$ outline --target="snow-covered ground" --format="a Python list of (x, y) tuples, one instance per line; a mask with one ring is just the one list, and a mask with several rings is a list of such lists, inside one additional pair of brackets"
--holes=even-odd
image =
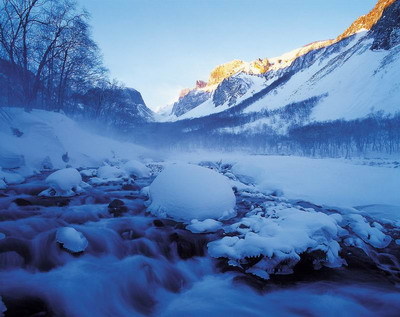
[[(400, 310), (399, 278), (400, 171), (395, 164), (361, 165), (359, 160), (315, 159), (291, 156), (262, 156), (239, 153), (159, 153), (137, 146), (88, 133), (64, 115), (37, 111), (28, 114), (20, 110), (10, 110), (12, 121), (0, 127), (0, 160), (3, 164), (0, 177), (5, 186), (0, 192), (0, 308), (21, 316), (20, 306), (30, 312), (72, 316), (222, 316), (300, 316), (304, 315), (393, 316)], [(24, 134), (13, 135), (11, 127), (16, 128)]]

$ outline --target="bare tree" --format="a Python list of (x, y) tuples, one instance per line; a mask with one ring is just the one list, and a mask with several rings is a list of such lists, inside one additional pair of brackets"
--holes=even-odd
[(101, 58), (96, 44), (91, 40), (88, 23), (88, 15), (86, 11), (79, 10), (75, 1), (69, 0), (1, 0), (0, 7), (0, 54), (10, 62), (14, 70), (19, 76), (22, 88), (26, 108), (31, 108), (36, 101), (40, 89), (49, 101), (54, 102), (54, 108), (63, 107), (66, 93), (69, 87), (85, 82), (94, 81), (96, 76), (100, 77), (105, 73), (101, 65)]

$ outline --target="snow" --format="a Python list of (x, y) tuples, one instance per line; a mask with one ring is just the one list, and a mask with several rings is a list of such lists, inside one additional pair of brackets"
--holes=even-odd
[[(12, 122), (1, 121), (0, 128), (0, 167), (7, 168), (16, 168), (24, 166), (32, 170), (42, 170), (50, 163), (54, 169), (66, 168), (66, 164), (61, 157), (67, 152), (69, 157), (68, 165), (75, 168), (82, 167), (92, 168), (102, 166), (106, 160), (131, 160), (143, 155), (148, 157), (157, 156), (155, 152), (129, 142), (120, 141), (89, 132), (81, 127), (89, 128), (87, 124), (82, 122), (77, 122), (60, 113), (51, 112), (42, 110), (33, 110), (29, 113), (19, 108), (3, 108), (12, 117)], [(20, 138), (10, 133), (11, 127), (16, 127), (24, 133)]]
[[(235, 106), (233, 105), (229, 106), (228, 101), (224, 104), (217, 107), (215, 105), (212, 97), (207, 100), (198, 106), (182, 115), (178, 117), (170, 116), (170, 121), (176, 120), (180, 120), (192, 118), (196, 118), (209, 115), (214, 113), (218, 113), (226, 110)], [(252, 83), (252, 85), (245, 94), (237, 99), (235, 105), (250, 97), (255, 93), (266, 87), (267, 83), (264, 77), (262, 77), (241, 73), (234, 76), (239, 76)], [(217, 88), (217, 86), (214, 87)]]
[(255, 265), (249, 273), (254, 273), (263, 278), (268, 278), (268, 274), (274, 273), (279, 265), (280, 274), (288, 274), (292, 272), (292, 268), (300, 259), (300, 255), (305, 252), (311, 252), (317, 250), (323, 251), (326, 255), (324, 265), (331, 267), (340, 267), (343, 262), (338, 253), (340, 249), (338, 242), (338, 226), (334, 218), (320, 212), (308, 212), (293, 208), (289, 208), (282, 205), (282, 208), (276, 208), (273, 215), (257, 214), (251, 215), (225, 229), (225, 232), (238, 232), (240, 236), (228, 236), (208, 244), (208, 248), (210, 255), (216, 258), (222, 257), (229, 258), (233, 263), (249, 257), (266, 256)]
[(140, 162), (135, 160), (130, 160), (124, 164), (123, 168), (129, 175), (133, 175), (137, 177), (149, 177), (150, 175), (150, 169)]
[(150, 186), (149, 191), (151, 204), (147, 209), (157, 216), (169, 216), (177, 219), (188, 220), (197, 219), (197, 220), (229, 218), (235, 214), (235, 208), (236, 200), (233, 191), (227, 178), (209, 169), (202, 167), (189, 164), (175, 164), (167, 167), (158, 175)]
[(233, 167), (233, 172), (238, 175), (244, 175), (252, 178), (260, 190), (265, 191), (280, 189), (287, 198), (304, 200), (319, 204), (353, 207), (365, 205), (382, 204), (400, 206), (400, 169), (356, 165), (337, 159), (316, 159), (292, 156), (243, 156), (236, 159), (232, 158), (233, 162), (237, 162)]
[[(293, 102), (299, 102), (314, 96), (320, 96), (328, 93), (327, 98), (322, 98), (314, 109), (311, 116), (315, 121), (321, 121), (341, 119), (351, 120), (363, 117), (374, 111), (382, 110), (387, 113), (393, 114), (399, 110), (398, 100), (400, 93), (400, 87), (394, 83), (400, 75), (400, 68), (390, 63), (385, 64), (385, 60), (394, 51), (372, 51), (368, 49), (371, 43), (365, 36), (367, 32), (359, 32), (347, 46), (342, 48), (336, 53), (325, 59), (319, 59), (310, 67), (292, 76), (289, 81), (250, 106), (245, 109), (244, 113), (257, 112), (263, 109), (271, 110), (281, 108)], [(345, 53), (347, 49), (349, 51), (346, 57), (337, 58), (340, 53)]]
[[(50, 189), (44, 191), (39, 195), (46, 196), (72, 196), (76, 194), (81, 188), (82, 179), (80, 173), (76, 169), (72, 168), (66, 168), (57, 171), (53, 173), (46, 178), (46, 183), (50, 185)], [(56, 191), (53, 194), (51, 190)]]
[(107, 165), (105, 166), (103, 166), (98, 169), (97, 174), (98, 177), (104, 179), (112, 179), (121, 177), (124, 175), (124, 171), (119, 168), (115, 166), (111, 166)]
[(391, 241), (391, 238), (382, 232), (382, 227), (378, 224), (374, 224), (374, 227), (369, 224), (363, 216), (356, 214), (346, 215), (346, 219), (349, 223), (349, 226), (353, 231), (358, 236), (365, 242), (369, 243), (376, 248), (383, 248), (389, 245)]
[(56, 241), (61, 244), (64, 248), (74, 253), (82, 252), (86, 249), (88, 245), (88, 241), (87, 240), (82, 233), (71, 227), (62, 227), (64, 228), (59, 228), (56, 233)]
[(18, 174), (14, 172), (10, 172), (2, 171), (0, 168), (0, 180), (4, 180), (6, 184), (19, 184), (25, 181), (25, 178)]
[(206, 219), (203, 221), (199, 221), (195, 219), (190, 222), (192, 223), (188, 225), (187, 224), (186, 229), (194, 233), (206, 233), (215, 232), (222, 228), (222, 223), (213, 219)]

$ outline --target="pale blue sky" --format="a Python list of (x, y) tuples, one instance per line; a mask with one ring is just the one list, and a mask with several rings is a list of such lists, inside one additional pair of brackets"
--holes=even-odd
[(90, 12), (94, 38), (102, 49), (105, 65), (111, 70), (111, 76), (140, 91), (149, 107), (154, 109), (172, 102), (177, 96), (180, 89), (193, 86), (197, 79), (207, 80), (209, 73), (216, 65), (236, 59), (250, 61), (258, 58), (273, 57), (314, 41), (336, 37), (354, 21), (357, 17), (366, 13), (374, 6), (377, 0), (77, 0)]

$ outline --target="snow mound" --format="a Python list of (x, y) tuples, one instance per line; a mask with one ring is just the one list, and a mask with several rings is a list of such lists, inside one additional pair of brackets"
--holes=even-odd
[(71, 227), (64, 227), (58, 229), (56, 235), (56, 241), (61, 244), (64, 248), (74, 253), (83, 252), (86, 248), (88, 246), (88, 242), (87, 240), (82, 233)]
[(158, 175), (150, 186), (149, 193), (151, 203), (148, 210), (155, 215), (164, 217), (169, 216), (173, 218), (184, 220), (224, 219), (232, 217), (235, 213), (235, 209), (236, 199), (228, 179), (214, 171), (199, 166), (187, 164), (178, 164), (168, 166)]
[(115, 166), (111, 166), (105, 165), (107, 166), (103, 166), (98, 169), (97, 174), (98, 177), (103, 179), (118, 178), (122, 177), (124, 175), (124, 171)]
[(135, 160), (129, 160), (123, 167), (124, 169), (129, 175), (139, 177), (149, 177), (150, 175), (150, 169), (143, 164)]
[(50, 188), (44, 191), (39, 194), (41, 196), (72, 196), (82, 190), (80, 186), (83, 182), (80, 173), (76, 169), (72, 168), (67, 168), (56, 171), (47, 177), (46, 182), (49, 184)]
[(315, 262), (315, 266), (341, 267), (343, 261), (338, 254), (340, 247), (337, 241), (339, 228), (335, 218), (320, 212), (303, 211), (295, 208), (279, 208), (271, 215), (260, 213), (247, 216), (240, 221), (224, 229), (228, 233), (238, 234), (234, 236), (226, 236), (219, 240), (208, 243), (209, 254), (213, 257), (218, 258), (223, 257), (229, 259), (229, 265), (240, 266), (247, 264), (247, 258), (262, 257), (260, 261), (250, 268), (248, 272), (263, 278), (268, 278), (270, 274), (278, 273), (283, 274), (292, 274), (292, 269), (298, 262), (302, 253), (320, 252), (319, 263)]
[(208, 233), (215, 232), (222, 228), (222, 223), (213, 219), (207, 219), (203, 221), (199, 221), (194, 219), (195, 220), (192, 220), (190, 225), (186, 226), (186, 229), (194, 233)]

